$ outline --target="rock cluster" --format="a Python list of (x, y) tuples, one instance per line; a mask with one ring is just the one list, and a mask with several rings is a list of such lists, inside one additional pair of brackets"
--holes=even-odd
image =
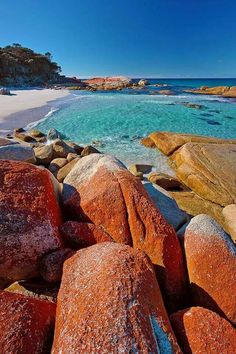
[(211, 95), (215, 95), (224, 97), (229, 98), (235, 98), (236, 96), (236, 86), (224, 86), (210, 87), (204, 86), (198, 89), (185, 90), (188, 92), (199, 94)]
[[(25, 139), (2, 140), (2, 146), (17, 146), (31, 148), (37, 159), (31, 163), (16, 159), (0, 161), (0, 352), (5, 353), (131, 353), (236, 353), (235, 335), (236, 283), (235, 271), (236, 261), (235, 244), (214, 219), (206, 215), (192, 217), (179, 209), (169, 193), (173, 193), (170, 185), (179, 188), (175, 179), (169, 180), (170, 192), (164, 191), (161, 187), (135, 177), (117, 158), (99, 153), (91, 148), (84, 149), (74, 143), (61, 139), (57, 132), (52, 132), (50, 141), (39, 131), (30, 132), (18, 131)], [(231, 219), (235, 209), (231, 207), (225, 210), (224, 216), (232, 226)], [(149, 171), (151, 166), (133, 165), (132, 172)], [(62, 170), (72, 162), (68, 169), (61, 178)], [(166, 175), (159, 178), (163, 186)], [(26, 136), (30, 136), (34, 141), (27, 140)], [(36, 140), (46, 138), (43, 143)]]
[[(163, 153), (168, 156), (170, 165), (173, 169), (179, 182), (183, 186), (182, 190), (172, 190), (171, 194), (178, 204), (180, 208), (192, 215), (197, 215), (203, 213), (210, 215), (217, 220), (220, 224), (231, 236), (234, 241), (236, 239), (235, 222), (234, 222), (236, 206), (236, 186), (235, 182), (236, 168), (236, 139), (222, 139), (204, 136), (200, 136), (188, 134), (181, 134), (166, 132), (154, 132), (141, 141), (145, 146), (159, 149)], [(149, 179), (153, 182), (158, 184), (158, 180), (155, 181), (150, 175)], [(165, 179), (166, 183), (170, 178), (166, 177)]]

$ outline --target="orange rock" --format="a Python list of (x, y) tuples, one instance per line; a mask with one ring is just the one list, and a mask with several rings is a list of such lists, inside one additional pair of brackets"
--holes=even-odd
[(52, 354), (60, 353), (127, 353), (131, 352), (148, 353), (181, 353), (171, 328), (151, 262), (143, 252), (121, 244), (107, 242), (98, 244), (79, 251), (71, 258), (65, 262), (61, 286), (58, 296), (56, 324)]
[(61, 222), (61, 215), (54, 191), (53, 184), (50, 178), (50, 173), (45, 169), (41, 169), (27, 163), (17, 161), (1, 160), (0, 167), (0, 257), (0, 278), (11, 280), (28, 279), (39, 275), (38, 268), (38, 261), (43, 254), (61, 247), (62, 243), (58, 228)]
[(71, 215), (77, 216), (78, 219), (92, 222), (96, 225), (102, 227), (104, 231), (110, 235), (114, 241), (131, 245), (146, 252), (155, 266), (161, 287), (165, 293), (167, 301), (172, 308), (176, 308), (179, 301), (182, 301), (185, 278), (181, 248), (178, 240), (173, 228), (169, 226), (159, 211), (152, 202), (139, 179), (135, 178), (118, 160), (110, 156), (99, 154), (92, 154), (80, 160), (66, 178), (63, 193), (65, 205)]
[(222, 316), (228, 318), (232, 323), (236, 324), (236, 271), (236, 251), (235, 246), (232, 240), (215, 221), (211, 217), (202, 214), (193, 218), (187, 228), (185, 234), (185, 248), (186, 258), (189, 276), (194, 302), (197, 305), (205, 307), (217, 312)]
[(91, 246), (97, 243), (109, 241), (112, 242), (113, 240), (111, 236), (104, 231), (102, 227), (99, 227), (91, 223), (85, 223), (73, 221), (68, 221), (61, 225), (60, 230), (66, 242), (67, 242), (76, 249), (87, 247)]
[(228, 321), (222, 318), (217, 314), (207, 309), (199, 307), (192, 307), (192, 308), (180, 311), (170, 316), (172, 325), (182, 349), (184, 353), (189, 354), (195, 353), (214, 354), (223, 354), (236, 353), (236, 331)]
[(55, 317), (56, 305), (53, 303), (28, 297), (23, 295), (2, 291), (0, 291), (0, 353), (32, 353), (42, 354), (50, 352)]

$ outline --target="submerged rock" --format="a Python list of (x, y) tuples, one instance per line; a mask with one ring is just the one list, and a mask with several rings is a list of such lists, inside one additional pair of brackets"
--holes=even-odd
[(0, 291), (0, 343), (1, 353), (46, 353), (50, 352), (53, 335), (53, 330), (55, 318), (56, 307), (53, 303), (28, 297), (18, 294), (11, 293), (6, 291)]
[(225, 317), (234, 324), (236, 324), (236, 296), (236, 275), (235, 271), (236, 267), (236, 247), (231, 239), (216, 222), (214, 219), (206, 215), (200, 215), (193, 218), (187, 227), (185, 234), (185, 252), (191, 289), (195, 305), (206, 307), (216, 312)]
[(200, 307), (191, 307), (191, 308), (183, 310), (171, 315), (170, 319), (180, 345), (183, 352), (187, 354), (198, 353), (210, 354), (214, 353), (227, 354), (236, 352), (236, 331), (230, 323), (215, 313), (207, 309)]
[(38, 264), (40, 257), (46, 253), (61, 247), (62, 243), (58, 228), (61, 223), (61, 215), (50, 174), (46, 169), (41, 169), (27, 163), (14, 161), (2, 160), (0, 166), (0, 180), (4, 181), (0, 186), (0, 277), (9, 281), (32, 278), (39, 275)]
[(172, 330), (165, 310), (153, 267), (147, 256), (139, 250), (135, 250), (131, 247), (114, 243), (101, 243), (79, 251), (71, 258), (65, 262), (61, 286), (58, 297), (55, 333), (52, 354), (60, 352), (79, 353), (110, 353), (121, 352), (127, 353), (131, 352), (150, 353), (181, 353)]

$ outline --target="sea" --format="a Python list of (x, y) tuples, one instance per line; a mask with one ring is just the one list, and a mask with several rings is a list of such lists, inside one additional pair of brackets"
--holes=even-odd
[[(146, 163), (154, 165), (158, 170), (163, 170), (163, 156), (155, 150), (146, 148), (139, 143), (141, 139), (154, 131), (166, 131), (184, 133), (190, 133), (223, 138), (236, 138), (236, 99), (229, 99), (216, 96), (197, 95), (186, 92), (186, 90), (203, 86), (236, 86), (236, 79), (148, 79), (149, 85), (141, 89), (127, 89), (112, 92), (104, 91), (91, 92), (81, 91), (72, 91), (65, 101), (58, 104), (42, 119), (32, 125), (46, 133), (52, 127), (61, 132), (66, 139), (74, 141), (82, 145), (92, 145), (102, 152), (114, 155), (127, 165), (134, 163)], [(202, 109), (186, 107), (186, 103), (192, 103), (201, 105)], [(157, 94), (161, 90), (170, 90), (174, 93), (170, 95)], [(156, 87), (156, 83), (164, 86)]]

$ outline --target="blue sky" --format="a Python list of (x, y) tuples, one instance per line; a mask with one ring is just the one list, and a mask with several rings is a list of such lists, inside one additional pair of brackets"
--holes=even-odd
[(63, 73), (82, 77), (121, 74), (133, 77), (236, 77), (236, 0), (59, 0), (0, 0), (0, 47), (16, 42), (40, 52), (50, 51), (55, 59), (62, 67)]

